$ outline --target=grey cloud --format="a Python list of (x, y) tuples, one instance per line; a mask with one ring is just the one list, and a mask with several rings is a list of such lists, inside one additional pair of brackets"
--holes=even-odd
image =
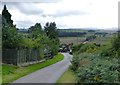
[(8, 10), (14, 10), (14, 9), (19, 7), (20, 3), (14, 2), (2, 2), (0, 5), (0, 11), (2, 11), (4, 7), (4, 5), (6, 5)]
[(22, 3), (14, 2), (2, 2), (2, 3), (1, 7), (2, 5), (2, 9), (4, 5), (6, 5), (8, 9), (9, 11), (9, 9), (13, 9), (19, 7), (19, 5)]
[(19, 10), (23, 13), (29, 15), (36, 15), (44, 13), (43, 12), (43, 10), (39, 8), (39, 10), (36, 6), (35, 8), (35, 5), (27, 5), (23, 6), (20, 6)]
[(88, 13), (81, 11), (71, 10), (69, 11), (60, 11), (62, 12), (58, 11), (54, 16), (55, 17), (60, 17), (65, 16), (78, 15), (83, 15)]
[(34, 22), (30, 21), (15, 21), (17, 25), (17, 28), (21, 28), (24, 27), (28, 28), (33, 25), (34, 25)]
[(9, 9), (15, 10), (13, 9), (17, 9), (22, 13), (23, 13), (27, 15), (36, 15), (44, 13), (43, 12), (43, 10), (39, 8), (39, 10), (36, 6), (37, 3), (25, 3), (11, 2), (5, 2), (2, 4), (6, 4), (9, 11)]
[(36, 2), (45, 3), (57, 3), (63, 1), (61, 0), (35, 0)]
[(64, 11), (59, 11), (54, 14), (47, 14), (49, 15), (43, 14), (42, 17), (52, 16), (53, 17), (62, 17), (66, 16), (79, 15), (85, 15), (90, 13), (88, 13), (83, 11), (73, 10), (68, 10)]
[(46, 3), (57, 3), (63, 1), (61, 0), (1, 0), (1, 2), (33, 2)]
[(12, 6), (15, 5), (13, 6), (17, 5), (16, 6), (22, 3), (14, 2), (2, 2), (3, 6), (5, 4)]

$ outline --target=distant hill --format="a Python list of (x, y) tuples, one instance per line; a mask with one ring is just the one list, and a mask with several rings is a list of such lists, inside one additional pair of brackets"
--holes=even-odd
[(95, 29), (97, 30), (89, 29), (82, 29), (74, 28), (71, 28), (67, 29), (58, 29), (58, 31), (59, 35), (58, 33), (59, 37), (74, 37), (83, 36), (87, 34), (91, 34), (100, 35), (104, 35), (108, 34), (117, 33), (117, 31), (115, 30), (106, 30), (98, 29), (100, 30)]

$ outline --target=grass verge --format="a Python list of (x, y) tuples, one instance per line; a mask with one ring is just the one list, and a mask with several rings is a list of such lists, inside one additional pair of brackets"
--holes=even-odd
[(75, 84), (76, 82), (76, 80), (77, 78), (72, 70), (68, 69), (68, 70), (64, 72), (60, 78), (58, 79), (56, 83), (58, 84), (56, 85), (60, 85), (61, 83), (65, 84), (63, 83), (71, 83)]
[(2, 71), (3, 69), (2, 73), (3, 71), (2, 76), (2, 83), (5, 83), (3, 84), (8, 83), (9, 83), (15, 80), (28, 74), (40, 69), (53, 64), (64, 59), (64, 56), (61, 54), (56, 55), (54, 58), (53, 58), (44, 62), (43, 62), (36, 64), (30, 65), (32, 66), (22, 67), (20, 68), (16, 66), (4, 65), (2, 67)]
[(1, 85), (2, 81), (2, 65), (0, 63), (0, 85)]

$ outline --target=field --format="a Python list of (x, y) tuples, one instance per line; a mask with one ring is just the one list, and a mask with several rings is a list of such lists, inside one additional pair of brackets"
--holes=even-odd
[(83, 37), (61, 37), (59, 38), (62, 45), (63, 43), (67, 44), (71, 43), (78, 44), (80, 43), (84, 40), (86, 39)]
[[(77, 44), (83, 43), (83, 42), (85, 39), (85, 37), (60, 37), (59, 40), (60, 38), (60, 43), (63, 44), (65, 43), (66, 44), (72, 43)], [(103, 44), (111, 40), (111, 37), (97, 37), (97, 38), (93, 40), (88, 42), (89, 43), (96, 43)]]
[[(89, 41), (89, 43), (94, 43), (95, 42), (100, 44), (104, 44), (105, 42), (110, 41), (111, 37), (112, 37), (115, 35), (113, 34), (117, 32), (115, 31), (108, 30), (110, 31), (106, 30), (92, 30), (94, 32), (90, 32), (91, 30), (87, 30), (73, 29), (64, 29), (59, 31), (61, 32), (72, 33), (70, 34), (79, 32), (82, 33), (80, 32), (85, 32), (86, 34), (81, 36), (80, 34), (79, 34), (76, 36), (73, 35), (73, 37), (59, 37), (61, 45), (62, 44), (67, 44), (71, 43), (78, 44), (83, 43), (86, 39), (86, 38), (90, 36), (94, 36), (94, 35), (97, 37), (94, 39)], [(106, 33), (106, 34), (104, 37), (104, 33)], [(102, 33), (100, 34), (96, 34), (97, 33)]]

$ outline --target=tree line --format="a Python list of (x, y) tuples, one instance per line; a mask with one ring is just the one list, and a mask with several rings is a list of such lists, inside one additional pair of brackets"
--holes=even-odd
[(84, 32), (59, 32), (59, 37), (77, 37), (84, 36), (88, 33)]

